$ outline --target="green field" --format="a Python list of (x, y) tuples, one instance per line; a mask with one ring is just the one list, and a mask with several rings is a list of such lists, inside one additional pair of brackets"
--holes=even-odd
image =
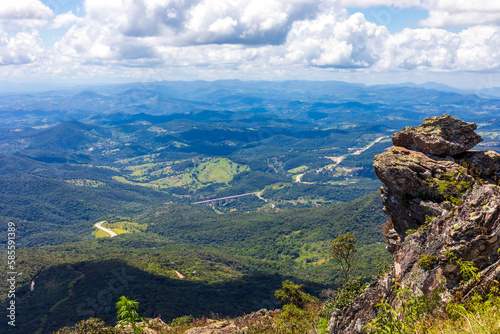
[[(192, 191), (214, 184), (227, 184), (232, 181), (235, 175), (249, 171), (248, 165), (240, 164), (234, 162), (227, 158), (216, 158), (192, 159), (184, 161), (156, 162), (142, 163), (147, 160), (153, 161), (157, 158), (153, 155), (140, 158), (119, 160), (119, 164), (125, 164), (137, 162), (142, 164), (130, 165), (123, 168), (124, 174), (121, 176), (114, 176), (113, 179), (119, 182), (134, 185), (143, 186), (158, 190), (165, 190), (175, 187), (181, 187), (186, 188)], [(177, 166), (183, 163), (187, 163), (185, 168), (179, 170)]]
[[(115, 222), (105, 222), (102, 227), (109, 229), (114, 232), (118, 234), (118, 235), (128, 233), (134, 233), (143, 232), (147, 227), (147, 225), (135, 223), (136, 222), (120, 221)], [(109, 234), (101, 230), (96, 228), (96, 230), (91, 234), (98, 238), (109, 237)]]

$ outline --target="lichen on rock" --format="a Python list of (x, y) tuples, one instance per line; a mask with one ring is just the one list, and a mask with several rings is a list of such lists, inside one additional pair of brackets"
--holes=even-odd
[[(388, 274), (374, 278), (364, 293), (348, 306), (332, 315), (329, 324), (332, 333), (362, 333), (365, 325), (378, 314), (377, 305), (382, 299), (395, 307), (397, 302), (394, 286), (404, 286), (417, 294), (431, 294), (439, 289), (443, 306), (457, 295), (469, 298), (473, 292), (489, 286), (495, 280), (500, 280), (500, 255), (497, 250), (500, 246), (500, 188), (497, 184), (497, 175), (500, 171), (500, 155), (495, 152), (467, 151), (482, 140), (474, 131), (477, 125), (459, 120), (447, 115), (425, 119), (422, 125), (414, 128), (406, 128), (392, 137), (395, 147), (375, 157), (374, 166), (375, 173), (382, 182), (381, 195), (385, 213), (389, 215), (394, 228), (386, 237), (389, 251), (393, 254), (394, 266)], [(477, 268), (477, 273), (470, 272), (474, 279), (464, 274), (464, 265), (473, 269)], [(422, 265), (424, 255), (431, 260)]]
[(394, 145), (429, 154), (441, 156), (452, 156), (466, 151), (472, 148), (482, 141), (482, 137), (473, 131), (478, 127), (473, 123), (465, 122), (455, 118), (447, 114), (437, 117), (430, 117), (425, 119), (421, 126), (413, 127), (407, 127), (392, 136)]

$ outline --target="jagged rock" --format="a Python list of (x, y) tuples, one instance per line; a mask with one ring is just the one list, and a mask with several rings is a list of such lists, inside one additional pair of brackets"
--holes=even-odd
[(416, 229), (425, 222), (425, 216), (435, 216), (444, 211), (439, 206), (430, 204), (426, 200), (443, 201), (443, 196), (430, 180), (445, 180), (450, 177), (450, 173), (461, 174), (457, 179), (467, 181), (473, 181), (472, 177), (464, 172), (464, 168), (455, 162), (452, 158), (430, 157), (420, 152), (412, 151), (402, 147), (394, 147), (387, 151), (376, 156), (373, 165), (375, 173), (384, 185), (381, 189), (384, 211), (391, 216), (395, 228), (402, 240), (407, 229)]
[(500, 154), (496, 152), (492, 151), (467, 151), (455, 157), (458, 162), (464, 162), (469, 165), (469, 168), (473, 169), (476, 174), (482, 177), (491, 177), (495, 175), (500, 172)]
[(393, 254), (399, 247), (400, 240), (401, 240), (397, 232), (393, 229), (391, 229), (386, 236), (386, 240), (387, 244), (386, 249), (387, 249), (389, 253)]
[(332, 333), (336, 334), (347, 333), (362, 333), (363, 327), (367, 324), (368, 320), (376, 317), (377, 313), (376, 305), (381, 301), (383, 297), (388, 295), (392, 286), (392, 278), (389, 274), (384, 277), (379, 276), (372, 280), (366, 291), (353, 302), (341, 311), (337, 309), (334, 311), (329, 321), (328, 327)]
[[(170, 331), (172, 328), (167, 324), (160, 319), (158, 318), (154, 318), (156, 319), (147, 319), (147, 323), (143, 322), (139, 322), (139, 326), (143, 328), (142, 332), (141, 333), (149, 334), (153, 334), (162, 333), (166, 331)], [(129, 325), (125, 325), (122, 329), (119, 324), (114, 327), (121, 330), (121, 333), (134, 333), (134, 332), (133, 328)]]
[[(467, 299), (476, 291), (484, 291), (500, 278), (500, 188), (494, 178), (500, 169), (500, 155), (494, 152), (466, 152), (454, 157), (439, 157), (429, 154), (428, 145), (422, 149), (411, 140), (399, 134), (395, 143), (423, 151), (427, 154), (398, 146), (375, 157), (374, 170), (384, 185), (381, 190), (385, 213), (390, 214), (397, 236), (390, 230), (387, 236), (388, 248), (393, 253), (394, 265), (390, 272), (384, 276), (375, 278), (364, 293), (343, 310), (334, 313), (328, 323), (332, 333), (362, 333), (362, 329), (369, 321), (377, 316), (378, 311), (374, 306), (383, 299), (395, 308), (400, 303), (392, 286), (403, 286), (412, 290), (415, 295), (429, 295), (441, 288), (439, 295), (443, 306), (457, 295)], [(418, 135), (446, 132), (446, 140), (454, 145), (445, 144), (446, 150), (432, 150), (433, 154), (457, 154), (457, 147), (471, 147), (478, 137), (466, 132), (474, 130), (475, 126), (454, 119), (443, 124), (455, 123), (466, 129), (457, 132), (457, 138), (449, 138), (454, 131), (442, 129), (443, 121), (432, 118), (425, 125), (433, 124), (442, 130), (429, 128)], [(471, 262), (480, 272), (480, 279), (465, 281), (458, 260)], [(455, 186), (464, 180), (462, 191), (456, 194), (457, 200), (453, 203), (444, 200), (449, 190)], [(425, 255), (434, 256), (430, 267), (420, 265), (419, 260)], [(404, 232), (419, 226), (423, 227), (407, 236)], [(435, 217), (424, 226), (425, 215)], [(489, 178), (481, 180), (474, 178), (479, 174)], [(427, 143), (436, 143), (440, 141), (431, 138)], [(443, 119), (448, 120), (452, 116), (444, 115)]]
[(465, 122), (455, 118), (447, 114), (437, 117), (430, 117), (425, 119), (422, 125), (415, 127), (406, 127), (400, 132), (393, 134), (393, 143), (394, 145), (429, 154), (441, 156), (452, 156), (467, 151), (482, 141), (482, 137), (473, 131), (478, 127), (473, 123)]

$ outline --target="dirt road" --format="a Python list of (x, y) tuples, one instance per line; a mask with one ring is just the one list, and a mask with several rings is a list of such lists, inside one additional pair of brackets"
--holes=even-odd
[(109, 229), (102, 227), (102, 224), (106, 222), (104, 221), (102, 221), (97, 223), (96, 222), (95, 227), (96, 227), (101, 230), (109, 234), (111, 236), (109, 237), (114, 237), (118, 234)]

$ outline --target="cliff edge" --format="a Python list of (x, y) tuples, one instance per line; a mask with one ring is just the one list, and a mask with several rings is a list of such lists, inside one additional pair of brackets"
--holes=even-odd
[(470, 151), (483, 139), (474, 132), (476, 124), (465, 122), (446, 114), (441, 116), (426, 118), (421, 126), (408, 127), (393, 135), (394, 147), (375, 157), (374, 168), (377, 177), (382, 181), (381, 196), (385, 213), (390, 216), (386, 236), (388, 251), (393, 254), (394, 265), (388, 274), (374, 278), (366, 291), (343, 310), (335, 310), (329, 322), (331, 333), (360, 333), (367, 332), (363, 328), (370, 320), (376, 318), (378, 311), (375, 305), (383, 300), (395, 307), (398, 302), (395, 290), (400, 287), (408, 288), (416, 295), (438, 293), (440, 302), (444, 306), (455, 298), (466, 300), (476, 291), (483, 291), (500, 279), (500, 186), (500, 154), (492, 151)]

